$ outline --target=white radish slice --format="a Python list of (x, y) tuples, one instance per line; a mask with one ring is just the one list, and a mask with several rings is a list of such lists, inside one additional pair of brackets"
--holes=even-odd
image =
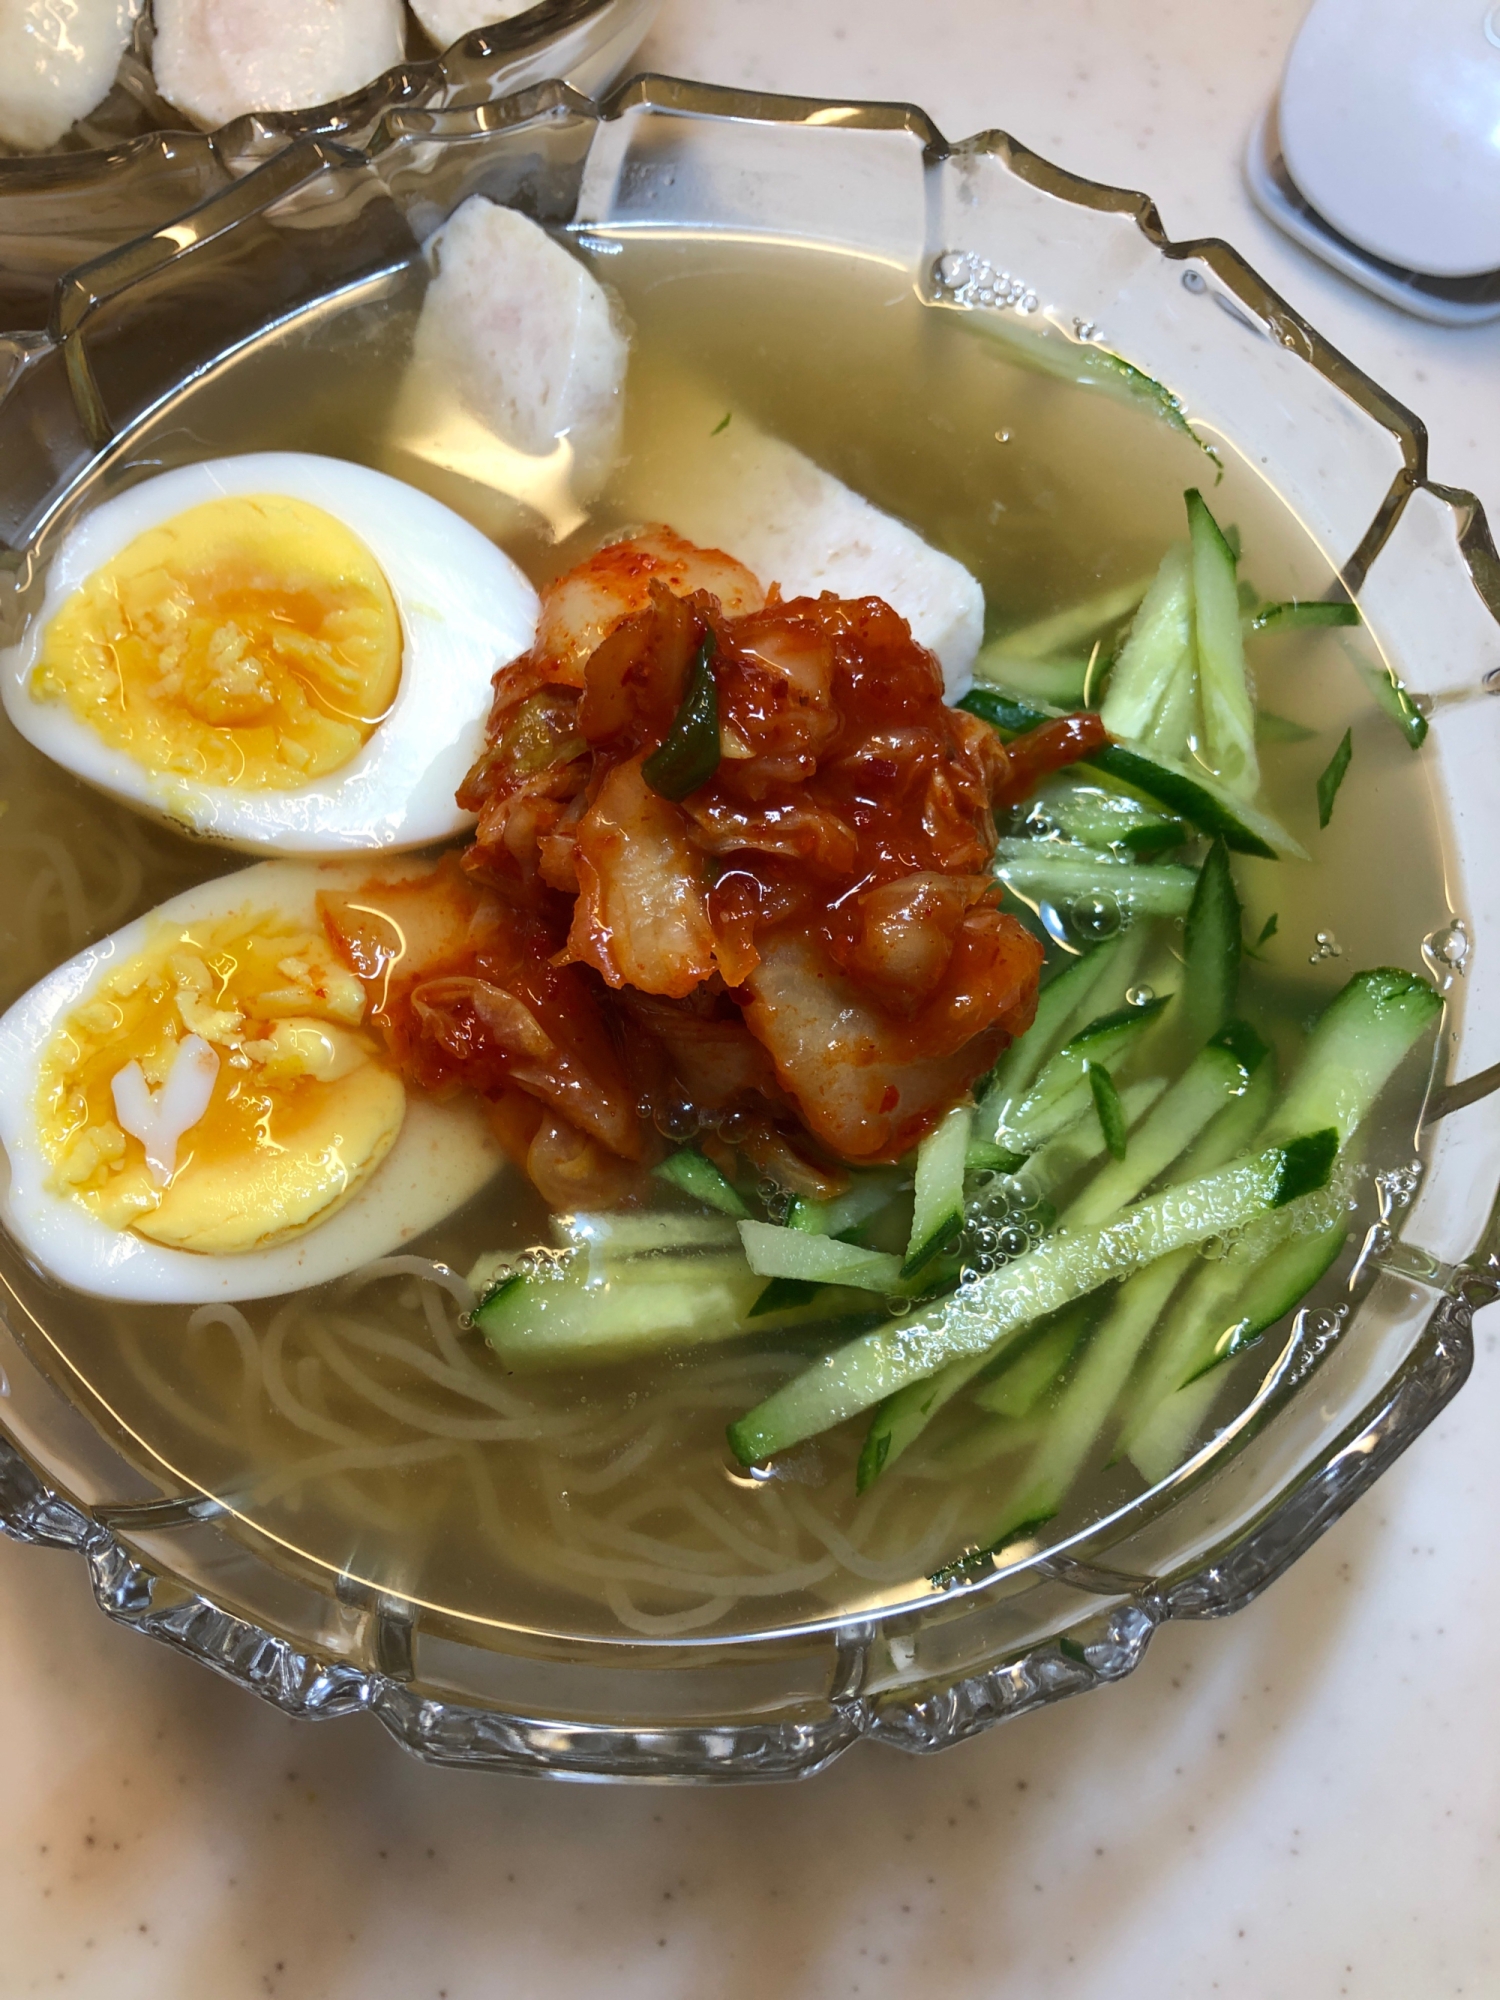
[(250, 112), (305, 109), (331, 102), (358, 90), (404, 59), (404, 21), (400, 0), (155, 0), (155, 36), (152, 61), (157, 88), (168, 102), (206, 130)]
[(54, 0), (4, 0), (0, 7), (0, 141), (25, 152), (49, 148), (108, 94), (127, 46), (143, 0), (71, 0), (63, 7)]

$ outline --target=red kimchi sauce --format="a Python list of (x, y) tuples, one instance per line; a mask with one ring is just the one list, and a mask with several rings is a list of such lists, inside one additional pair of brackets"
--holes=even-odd
[[(997, 812), (1028, 796), (1040, 778), (1105, 741), (1096, 715), (1068, 716), (1006, 746), (986, 723), (944, 703), (940, 666), (881, 599), (778, 598), (733, 559), (659, 529), (605, 548), (547, 589), (534, 649), (498, 672), (485, 750), (458, 796), (479, 818), (473, 845), (413, 885), (325, 901), (325, 917), (359, 975), (375, 985), (376, 1015), (405, 1071), (426, 1088), (471, 1087), (489, 1100), (500, 1137), (560, 1206), (622, 1199), (670, 1140), (692, 1138), (728, 1165), (731, 1151), (796, 1192), (830, 1193), (840, 1184), (840, 1163), (888, 1161), (904, 1154), (1032, 1022), (1043, 948), (1000, 904), (990, 869)], [(719, 720), (717, 768), (681, 799), (654, 789), (647, 762), (669, 736), (707, 639)]]

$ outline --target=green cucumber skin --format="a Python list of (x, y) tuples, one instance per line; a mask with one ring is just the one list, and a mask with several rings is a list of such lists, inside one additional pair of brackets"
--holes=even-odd
[(753, 1319), (774, 1313), (798, 1308), (808, 1303), (827, 1288), (817, 1281), (786, 1278), (769, 1279), (746, 1315), (747, 1319)]
[(994, 1415), (1016, 1418), (1026, 1417), (1065, 1369), (1082, 1344), (1092, 1315), (1092, 1300), (1065, 1312), (1052, 1326), (1045, 1328), (1012, 1359), (1008, 1359), (973, 1395), (974, 1405)]
[(1291, 600), (1261, 606), (1248, 623), (1248, 633), (1255, 635), (1305, 629), (1358, 626), (1362, 622), (1358, 607), (1352, 602), (1330, 602)]
[(901, 1277), (916, 1277), (963, 1226), (965, 1162), (974, 1121), (972, 1106), (956, 1105), (922, 1141), (918, 1149), (915, 1176), (913, 1217)]
[[(1280, 851), (1226, 800), (1221, 800), (1190, 774), (1119, 744), (1111, 744), (1082, 760), (1073, 768), (1099, 772), (1141, 793), (1208, 836), (1222, 835), (1230, 850), (1267, 859), (1276, 859)], [(1008, 734), (1021, 734), (1053, 718), (1044, 708), (1006, 696), (997, 689), (976, 686), (957, 704)], [(1287, 837), (1283, 851), (1301, 857), (1304, 851)]]
[(865, 1249), (824, 1235), (787, 1229), (776, 1225), (749, 1220), (739, 1223), (739, 1230), (749, 1268), (763, 1279), (780, 1277), (847, 1286), (887, 1293), (896, 1288), (900, 1273), (900, 1260), (887, 1253)]
[(1016, 1537), (1020, 1530), (1056, 1515), (1115, 1406), (1138, 1357), (1179, 1284), (1198, 1255), (1190, 1246), (1138, 1271), (1120, 1286), (1098, 1328), (1089, 1340), (1003, 1510), (983, 1538), (991, 1553)]
[(1254, 706), (1248, 689), (1234, 553), (1197, 488), (1185, 494), (1192, 550), (1194, 618), (1200, 690), (1208, 762), (1222, 784), (1239, 797), (1252, 800), (1259, 789), (1259, 768), (1255, 743)]
[(1126, 1158), (1128, 1147), (1126, 1123), (1119, 1094), (1108, 1069), (1096, 1062), (1088, 1062), (1085, 1066), (1097, 1119), (1106, 1149), (1116, 1163), (1122, 1163)]
[(1194, 1141), (1220, 1109), (1248, 1086), (1251, 1069), (1235, 1049), (1220, 1042), (1206, 1046), (1142, 1121), (1124, 1158), (1104, 1168), (1076, 1198), (1062, 1219), (1066, 1227), (1092, 1226), (1106, 1221), (1154, 1180)]
[(1032, 1027), (1003, 1055), (982, 1091), (975, 1137), (993, 1141), (996, 1129), (993, 1114), (998, 1114), (1007, 1102), (1018, 1099), (1052, 1053), (1097, 986), (1119, 962), (1132, 961), (1140, 941), (1118, 937), (1098, 945), (1054, 974), (1041, 988)]
[[(1322, 1232), (1281, 1245), (1265, 1259), (1239, 1299), (1240, 1319), (1217, 1332), (1216, 1343), (1224, 1348), (1204, 1356), (1180, 1385), (1136, 1417), (1126, 1448), (1133, 1465), (1148, 1485), (1155, 1485), (1178, 1468), (1228, 1377), (1226, 1363), (1292, 1311), (1334, 1263), (1347, 1242), (1349, 1232), (1342, 1218)], [(1209, 1320), (1205, 1332), (1214, 1333), (1215, 1321)]]
[(784, 1386), (728, 1428), (730, 1445), (742, 1463), (752, 1465), (839, 1423), (960, 1358), (982, 1358), (1042, 1313), (1056, 1310), (1107, 1282), (1178, 1248), (1236, 1229), (1272, 1205), (1285, 1177), (1287, 1148), (1242, 1160), (1201, 1181), (1172, 1189), (1143, 1202), (1104, 1228), (1054, 1235), (1018, 1259), (907, 1319), (894, 1321), (838, 1350)]
[[(1069, 1039), (1047, 1063), (1029, 1092), (1012, 1111), (1004, 1107), (999, 1132), (1025, 1134), (1054, 1107), (1060, 1105), (1078, 1085), (1086, 1082), (1090, 1063), (1104, 1064), (1119, 1056), (1151, 1022), (1160, 1017), (1172, 996), (1158, 996), (1143, 1004), (1117, 1009), (1096, 1018)], [(1018, 1148), (1028, 1153), (1036, 1147), (1024, 1143)]]
[(1299, 1065), (1267, 1127), (1267, 1141), (1332, 1125), (1346, 1143), (1404, 1057), (1441, 1015), (1443, 1001), (1428, 981), (1398, 968), (1377, 968), (1355, 975), (1327, 1007), (1314, 1028)]
[(652, 1170), (654, 1175), (707, 1206), (735, 1219), (749, 1218), (751, 1210), (720, 1170), (695, 1148), (683, 1148)]
[(541, 1274), (520, 1273), (496, 1287), (476, 1311), (473, 1322), (502, 1361), (510, 1368), (538, 1370), (596, 1364), (669, 1347), (717, 1343), (741, 1333), (760, 1286), (739, 1257), (712, 1256), (677, 1260), (646, 1260), (651, 1276), (617, 1276), (603, 1283), (590, 1282), (585, 1255), (567, 1269)]
[(1183, 1022), (1195, 1043), (1207, 1042), (1234, 1014), (1241, 968), (1243, 912), (1234, 883), (1227, 847), (1221, 836), (1215, 839), (1200, 869), (1185, 927), (1185, 970), (1183, 984)]
[(996, 876), (1016, 893), (1062, 902), (1074, 902), (1103, 894), (1112, 897), (1123, 911), (1142, 916), (1184, 917), (1190, 905), (1196, 878), (1191, 870), (1171, 862), (1144, 867), (1111, 854), (1073, 845), (1025, 838), (1008, 838), (998, 841), (992, 865)]
[(1150, 734), (1171, 698), (1173, 683), (1180, 677), (1194, 675), (1192, 628), (1192, 577), (1186, 550), (1177, 544), (1166, 552), (1137, 612), (1130, 633), (1116, 659), (1100, 716), (1111, 737), (1138, 740)]

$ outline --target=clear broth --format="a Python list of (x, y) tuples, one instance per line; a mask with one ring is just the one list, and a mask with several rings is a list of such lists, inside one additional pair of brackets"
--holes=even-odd
[[(927, 1573), (961, 1553), (1002, 1503), (1019, 1465), (1005, 1458), (956, 1481), (933, 1472), (944, 1424), (857, 1502), (852, 1475), (863, 1426), (855, 1423), (794, 1453), (772, 1478), (751, 1478), (729, 1460), (723, 1425), (821, 1349), (815, 1330), (761, 1351), (716, 1347), (588, 1373), (506, 1378), (437, 1290), (402, 1274), (210, 1315), (88, 1301), (39, 1278), (7, 1247), (6, 1274), (50, 1343), (52, 1373), (157, 1481), (217, 1496), (291, 1562), (339, 1572), (467, 1622), (558, 1634), (682, 1636), (783, 1626), (924, 1593)], [(962, 560), (982, 582), (994, 624), (1012, 626), (1148, 572), (1183, 529), (1182, 489), (1197, 484), (1242, 532), (1246, 572), (1268, 597), (1319, 595), (1329, 568), (1270, 487), (1233, 457), (1221, 477), (1197, 444), (1141, 408), (1031, 372), (974, 317), (921, 304), (908, 271), (840, 253), (695, 237), (627, 237), (588, 250), (635, 328), (625, 466), (584, 525), (558, 539), (534, 517), (431, 466), (388, 426), (424, 285), (419, 264), (338, 296), (248, 345), (151, 416), (79, 496), (79, 505), (168, 464), (247, 450), (322, 451), (398, 471), (490, 526), (539, 584), (608, 533), (651, 516), (654, 440), (707, 408), (754, 418)], [(1317, 855), (1314, 865), (1237, 862), (1251, 939), (1275, 913), (1276, 935), (1246, 967), (1243, 1008), (1285, 1051), (1348, 973), (1370, 964), (1422, 965), (1422, 939), (1448, 917), (1436, 821), (1417, 762), (1363, 693), (1335, 634), (1261, 641), (1254, 657), (1264, 704), (1315, 733), (1264, 751), (1270, 804)], [(88, 940), (239, 860), (152, 827), (80, 786), (0, 726), (0, 850), (17, 888), (1, 910), (3, 1005)], [(544, 1211), (520, 1176), (510, 1173), (411, 1249), (463, 1272), (480, 1252), (546, 1241)], [(1383, 1105), (1365, 1153), (1371, 1166), (1410, 1160), (1422, 1078), (1409, 1072)], [(1056, 1541), (1142, 1490), (1131, 1471), (1095, 1465), (1046, 1536)], [(1330, 831), (1317, 834), (1313, 782), (1350, 722), (1355, 760)], [(1227, 1377), (1216, 1420), (1249, 1399), (1280, 1343), (1274, 1332)], [(1344, 1288), (1347, 1259), (1319, 1288), (1331, 1300)]]

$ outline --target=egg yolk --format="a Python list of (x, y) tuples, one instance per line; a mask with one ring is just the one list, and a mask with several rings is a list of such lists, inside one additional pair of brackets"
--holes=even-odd
[(216, 498), (142, 533), (88, 579), (51, 619), (30, 684), (35, 699), (61, 699), (111, 747), (123, 751), (150, 771), (245, 790), (293, 788), (337, 770), (356, 755), (393, 704), (400, 680), (403, 634), (390, 588), (372, 553), (345, 525), (315, 505), (283, 495)]
[[(220, 1254), (263, 1247), (330, 1215), (378, 1165), (393, 1144), (404, 1117), (406, 1091), (363, 1022), (366, 990), (320, 935), (278, 916), (244, 911), (213, 924), (164, 928), (145, 951), (109, 977), (62, 1023), (43, 1052), (36, 1106), (38, 1132), (52, 1167), (50, 1188), (75, 1199), (105, 1223), (177, 1249)], [(143, 1139), (124, 1129), (116, 1081), (137, 1064), (139, 1096), (160, 1111), (176, 1064), (196, 1054), (214, 1072), (206, 1109), (181, 1131), (169, 1171), (155, 1171)]]

